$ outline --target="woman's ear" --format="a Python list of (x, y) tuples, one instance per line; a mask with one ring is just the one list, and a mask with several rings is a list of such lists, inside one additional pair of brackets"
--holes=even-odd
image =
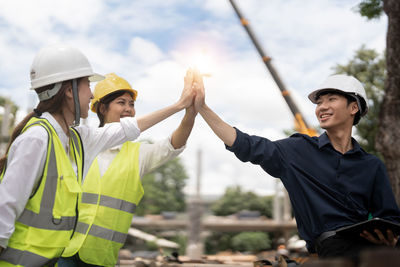
[(72, 85), (70, 84), (69, 83), (65, 91), (65, 96), (68, 98), (73, 99)]
[(99, 102), (98, 105), (99, 105), (98, 110), (98, 112), (104, 116), (105, 116), (106, 111), (107, 109), (106, 110), (106, 105), (103, 104)]

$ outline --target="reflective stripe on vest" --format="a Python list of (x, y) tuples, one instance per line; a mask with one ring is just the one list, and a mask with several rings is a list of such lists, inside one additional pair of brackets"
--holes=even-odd
[[(42, 176), (37, 189), (30, 198), (24, 210), (21, 214), (16, 223), (14, 232), (9, 241), (9, 245), (0, 255), (0, 266), (2, 261), (21, 266), (33, 266), (54, 265), (62, 252), (63, 247), (59, 247), (60, 243), (68, 243), (68, 242), (76, 221), (76, 216), (53, 216), (57, 196), (59, 204), (61, 199), (57, 195), (58, 189), (63, 178), (63, 174), (67, 174), (72, 170), (67, 167), (71, 165), (59, 164), (60, 171), (57, 166), (57, 161), (60, 155), (60, 159), (69, 160), (66, 156), (65, 151), (60, 142), (55, 132), (51, 125), (44, 119), (32, 118), (23, 129), (23, 131), (35, 125), (40, 125), (48, 132), (48, 145), (45, 165)], [(79, 181), (82, 175), (82, 146), (79, 135), (74, 131), (71, 130), (71, 150), (74, 154), (78, 171)], [(70, 201), (73, 206), (68, 206), (69, 210), (75, 209), (77, 194), (71, 194), (64, 201)], [(38, 213), (27, 208), (30, 205), (40, 212)], [(35, 236), (41, 238), (42, 241), (35, 241)], [(57, 243), (52, 246), (55, 241), (53, 238), (57, 235)], [(57, 142), (58, 152), (56, 152), (55, 139)], [(58, 214), (66, 214), (60, 210)]]
[[(115, 198), (103, 195), (100, 195), (100, 200), (99, 205), (102, 206), (111, 208), (127, 212), (133, 214), (135, 214), (134, 213), (136, 209), (136, 204), (120, 199)], [(82, 195), (82, 199), (81, 202), (87, 204), (92, 204), (96, 205), (98, 200), (99, 195), (97, 194), (84, 192)]]
[(20, 217), (17, 221), (23, 224), (37, 228), (51, 230), (72, 230), (74, 227), (76, 219), (76, 216), (66, 216), (59, 218), (54, 218), (52, 214), (47, 212), (42, 212), (38, 214), (32, 211), (25, 209)]
[[(127, 237), (127, 234), (126, 234), (116, 231), (95, 225), (92, 225), (88, 233), (87, 234), (107, 240), (115, 242), (120, 243), (123, 245)], [(78, 221), (75, 231), (82, 234), (86, 234), (87, 231), (89, 227), (89, 225)]]
[(10, 263), (15, 265), (26, 266), (40, 266), (47, 265), (51, 266), (56, 263), (57, 259), (49, 259), (45, 257), (32, 253), (28, 251), (23, 251), (16, 249), (8, 247), (3, 251), (4, 257), (2, 254), (1, 260), (3, 260)]
[(82, 145), (81, 140), (79, 134), (74, 128), (70, 128), (70, 136), (75, 149), (77, 150), (78, 155), (79, 155), (83, 156)]

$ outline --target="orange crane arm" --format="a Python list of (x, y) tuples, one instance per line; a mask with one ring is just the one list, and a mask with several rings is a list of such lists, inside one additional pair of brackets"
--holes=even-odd
[(260, 45), (251, 29), (248, 21), (242, 15), (240, 11), (233, 0), (229, 0), (233, 8), (240, 20), (242, 25), (245, 29), (249, 36), (252, 42), (256, 48), (264, 63), (273, 78), (279, 89), (284, 99), (288, 105), (295, 119), (295, 128), (298, 132), (312, 136), (316, 136), (317, 134), (316, 129), (310, 128), (301, 113), (291, 96), (289, 91), (286, 88), (283, 82), (280, 78), (276, 70), (271, 62), (271, 57), (267, 56)]

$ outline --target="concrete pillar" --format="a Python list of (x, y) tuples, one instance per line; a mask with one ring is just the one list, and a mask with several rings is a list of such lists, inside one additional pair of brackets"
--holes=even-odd
[(191, 259), (200, 259), (204, 253), (204, 249), (203, 240), (201, 240), (202, 225), (202, 221), (203, 207), (201, 197), (201, 184), (202, 162), (202, 152), (200, 148), (197, 152), (197, 173), (196, 194), (193, 198), (189, 200), (187, 209), (189, 217), (187, 228), (188, 232), (188, 242), (186, 252), (187, 256)]
[(283, 219), (284, 221), (288, 221), (292, 219), (291, 209), (291, 205), (289, 196), (287, 191), (283, 186)]
[(202, 201), (196, 198), (189, 201), (188, 206), (188, 212), (189, 218), (187, 227), (188, 231), (188, 243), (186, 251), (187, 256), (191, 259), (200, 259), (204, 253), (203, 239), (201, 241), (202, 223), (202, 214), (203, 212)]
[(281, 182), (279, 179), (275, 179), (275, 192), (273, 204), (273, 219), (276, 221), (282, 221), (282, 208), (281, 201)]

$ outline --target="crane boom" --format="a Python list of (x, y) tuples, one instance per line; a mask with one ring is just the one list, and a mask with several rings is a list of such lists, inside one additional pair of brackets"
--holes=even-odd
[(308, 125), (301, 113), (299, 109), (293, 100), (289, 92), (283, 82), (280, 78), (277, 71), (274, 67), (271, 62), (271, 58), (265, 53), (260, 45), (251, 29), (248, 21), (242, 15), (239, 9), (235, 4), (234, 0), (229, 0), (235, 12), (240, 20), (242, 25), (245, 29), (249, 36), (252, 42), (256, 48), (264, 63), (274, 80), (280, 90), (283, 97), (290, 109), (295, 118), (296, 123), (295, 128), (300, 132), (312, 136), (316, 136), (316, 131), (308, 126)]

